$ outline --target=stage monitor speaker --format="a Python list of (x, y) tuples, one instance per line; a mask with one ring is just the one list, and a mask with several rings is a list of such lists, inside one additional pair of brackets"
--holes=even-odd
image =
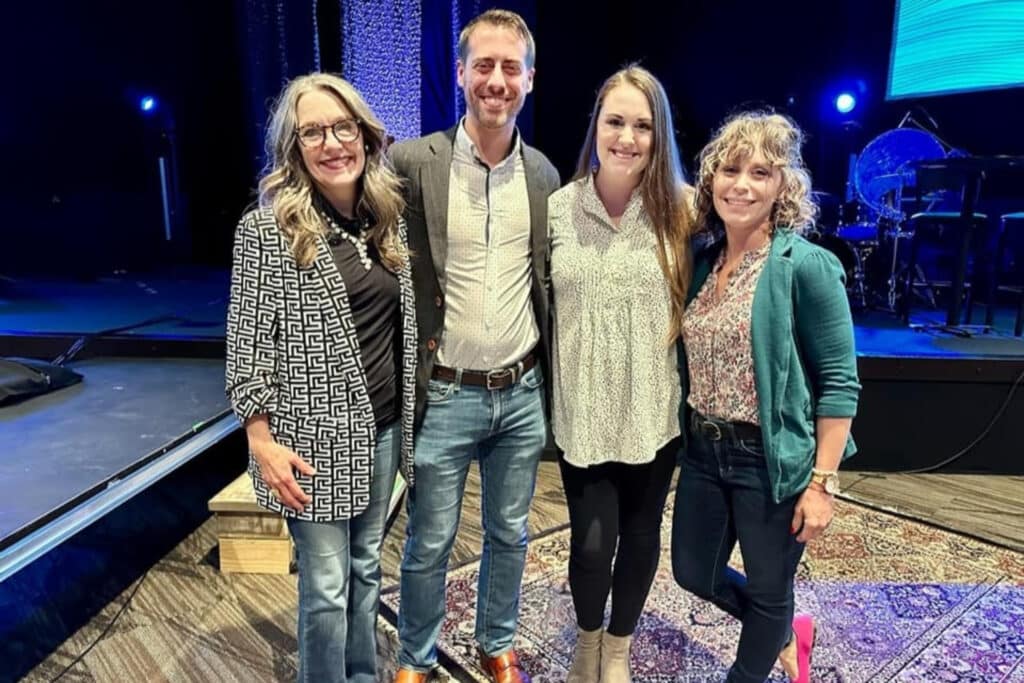
[(25, 358), (0, 358), (0, 406), (5, 406), (22, 400), (53, 391), (78, 383), (83, 379), (82, 375), (62, 367), (41, 360)]

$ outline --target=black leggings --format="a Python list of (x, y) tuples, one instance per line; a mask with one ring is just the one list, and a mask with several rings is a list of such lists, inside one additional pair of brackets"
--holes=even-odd
[(590, 632), (603, 626), (604, 611), (609, 593), (613, 596), (608, 633), (617, 636), (627, 636), (633, 633), (642, 611), (657, 569), (660, 551), (660, 530), (664, 507), (679, 447), (678, 439), (674, 439), (659, 451), (652, 462), (640, 465), (606, 463), (586, 468), (574, 467), (560, 458), (559, 462), (570, 516), (571, 535), (569, 581), (579, 627)]

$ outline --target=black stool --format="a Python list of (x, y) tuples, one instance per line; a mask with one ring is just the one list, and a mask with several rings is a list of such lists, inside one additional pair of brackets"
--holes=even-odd
[(1021, 336), (1024, 331), (1024, 211), (1004, 214), (1000, 217), (999, 234), (997, 240), (996, 254), (989, 280), (988, 303), (986, 311), (986, 325), (992, 326), (996, 298), (999, 292), (1006, 292), (1016, 296), (1017, 306), (1014, 327), (1014, 336)]
[[(902, 320), (908, 324), (914, 287), (919, 285), (933, 289), (937, 287), (951, 287), (956, 280), (963, 282), (963, 291), (968, 303), (967, 310), (970, 311), (970, 301), (972, 293), (973, 267), (978, 250), (977, 245), (984, 242), (974, 237), (983, 233), (988, 219), (986, 214), (974, 212), (966, 222), (959, 212), (947, 211), (921, 211), (910, 216), (908, 224), (911, 235), (909, 255), (905, 265), (902, 304)], [(948, 254), (957, 254), (949, 280), (931, 281), (924, 277), (918, 263), (919, 248), (926, 242), (938, 245)], [(950, 309), (954, 308), (954, 302), (950, 302)], [(958, 312), (961, 308), (956, 304), (955, 308)], [(961, 324), (958, 319), (953, 324)]]

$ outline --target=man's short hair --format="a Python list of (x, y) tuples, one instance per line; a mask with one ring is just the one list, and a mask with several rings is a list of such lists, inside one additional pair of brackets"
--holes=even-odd
[(490, 9), (470, 20), (461, 31), (458, 43), (458, 51), (459, 59), (464, 66), (467, 62), (469, 49), (468, 43), (471, 34), (476, 27), (481, 24), (486, 24), (510, 30), (519, 35), (526, 44), (526, 50), (525, 65), (527, 69), (533, 68), (535, 57), (535, 42), (532, 34), (524, 19), (517, 13), (509, 10), (499, 9)]

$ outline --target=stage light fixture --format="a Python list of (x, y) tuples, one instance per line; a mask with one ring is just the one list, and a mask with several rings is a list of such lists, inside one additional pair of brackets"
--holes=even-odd
[(841, 92), (835, 99), (834, 104), (837, 111), (842, 114), (850, 113), (857, 106), (857, 101), (854, 95), (848, 92)]
[(145, 95), (139, 101), (139, 107), (141, 112), (148, 114), (152, 113), (158, 108), (158, 101), (153, 95)]

